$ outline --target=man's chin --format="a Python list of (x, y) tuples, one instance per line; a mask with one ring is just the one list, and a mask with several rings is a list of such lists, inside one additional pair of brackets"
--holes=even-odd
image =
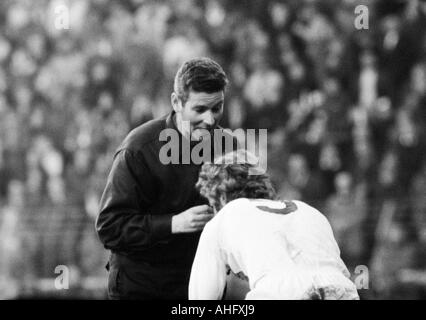
[(210, 135), (192, 135), (191, 137), (191, 141), (196, 142), (200, 142), (202, 141)]
[(194, 141), (201, 141), (206, 138), (210, 137), (213, 132), (213, 129), (198, 129), (194, 131), (193, 131), (191, 135), (191, 140)]

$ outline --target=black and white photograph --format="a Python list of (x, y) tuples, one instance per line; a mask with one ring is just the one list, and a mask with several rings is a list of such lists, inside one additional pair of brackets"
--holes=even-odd
[(0, 0), (0, 300), (120, 300), (169, 301), (163, 310), (169, 319), (230, 315), (254, 318), (258, 300), (426, 300), (426, 0)]

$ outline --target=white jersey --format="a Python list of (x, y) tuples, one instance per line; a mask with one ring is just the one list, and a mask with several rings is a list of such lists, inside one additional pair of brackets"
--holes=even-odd
[(250, 290), (245, 299), (309, 299), (314, 298), (359, 299), (355, 284), (349, 279), (350, 274), (340, 256), (340, 252), (328, 220), (316, 209), (300, 201), (279, 201), (241, 198), (230, 202), (206, 225), (202, 233), (192, 268), (189, 286), (189, 299), (197, 299), (216, 300), (221, 299), (226, 283), (226, 274), (229, 269), (236, 274), (243, 275), (248, 278)]

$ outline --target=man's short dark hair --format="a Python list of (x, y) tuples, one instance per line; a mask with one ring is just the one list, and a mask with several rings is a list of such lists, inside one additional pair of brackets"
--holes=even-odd
[(189, 95), (191, 89), (196, 92), (201, 92), (212, 93), (224, 90), (228, 82), (227, 76), (222, 68), (218, 63), (207, 57), (200, 58), (197, 58), (186, 61), (179, 69), (176, 74), (174, 82), (174, 90), (178, 97), (185, 103)]

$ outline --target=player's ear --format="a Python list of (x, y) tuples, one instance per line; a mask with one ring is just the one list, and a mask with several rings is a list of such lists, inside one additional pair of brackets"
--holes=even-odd
[(180, 100), (178, 96), (174, 91), (171, 95), (171, 103), (173, 108), (176, 113), (181, 112), (182, 108), (182, 105)]

